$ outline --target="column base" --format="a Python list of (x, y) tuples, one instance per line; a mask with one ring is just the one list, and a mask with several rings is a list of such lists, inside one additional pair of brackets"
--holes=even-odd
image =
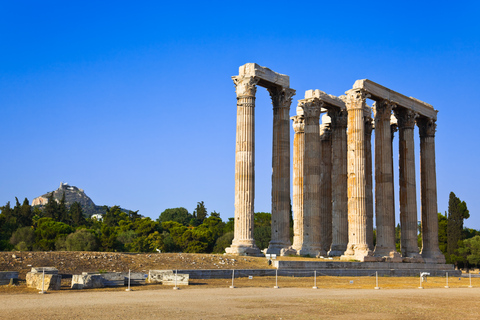
[[(291, 250), (291, 244), (289, 243), (275, 242), (270, 242), (268, 247), (264, 252), (267, 254), (274, 254), (278, 255), (283, 256), (290, 254), (295, 254), (296, 252), (295, 250)], [(292, 253), (288, 253), (289, 249)]]
[(347, 261), (356, 260), (362, 262), (373, 262), (378, 261), (378, 258), (374, 257), (371, 250), (369, 249), (367, 244), (362, 244), (364, 245), (349, 245), (343, 255), (340, 256), (340, 260), (343, 261)]
[(255, 244), (254, 241), (236, 242), (234, 239), (231, 246), (225, 249), (225, 252), (228, 254), (244, 256), (263, 256), (262, 252), (259, 249)]
[(380, 247), (376, 247), (374, 253), (372, 254), (376, 257), (382, 258), (382, 261), (389, 262), (402, 262), (402, 258), (400, 253), (398, 252), (393, 248)]
[(426, 263), (443, 264), (446, 262), (445, 257), (441, 252), (440, 250), (436, 251), (429, 251), (423, 252), (423, 251), (420, 253), (425, 262)]
[(309, 247), (305, 246), (298, 250), (297, 249), (296, 254), (300, 256), (304, 256), (317, 257), (326, 256), (326, 252), (320, 248), (318, 247)]
[(342, 256), (344, 253), (346, 249), (346, 245), (332, 245), (330, 251), (328, 252), (328, 256), (331, 257)]

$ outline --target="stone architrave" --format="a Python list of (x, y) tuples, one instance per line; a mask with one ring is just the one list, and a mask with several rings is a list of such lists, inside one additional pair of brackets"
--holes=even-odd
[(320, 142), (321, 156), (320, 179), (320, 229), (321, 233), (320, 237), (324, 252), (329, 252), (332, 242), (332, 141), (330, 125), (329, 123), (323, 123), (320, 127)]
[(273, 138), (272, 161), (272, 209), (271, 240), (268, 248), (266, 252), (269, 254), (281, 254), (281, 251), (291, 246), (290, 239), (290, 138), (289, 115), (290, 107), (295, 90), (288, 88), (275, 86), (268, 88), (272, 101), (274, 117), (273, 122)]
[(332, 242), (328, 256), (340, 256), (345, 252), (348, 242), (348, 227), (347, 182), (347, 118), (347, 111), (336, 108), (332, 108), (327, 111), (331, 119), (332, 143)]
[(417, 239), (417, 213), (416, 190), (415, 167), (415, 153), (414, 132), (416, 113), (412, 110), (404, 108), (396, 108), (394, 111), (398, 122), (399, 134), (399, 175), (400, 197), (400, 213), (401, 235), (401, 251), (403, 257), (416, 258), (420, 258)]
[(400, 256), (396, 250), (395, 243), (395, 221), (394, 198), (393, 163), (391, 122), (391, 114), (394, 104), (387, 100), (382, 100), (375, 103), (376, 110), (375, 121), (375, 191), (376, 233), (376, 243), (374, 255), (378, 257), (399, 258)]
[[(372, 158), (372, 150), (371, 139), (373, 128), (371, 114), (371, 110), (368, 106), (368, 113), (365, 117), (365, 168), (366, 184), (366, 196), (367, 220), (366, 231), (367, 243), (370, 250), (374, 251), (373, 234), (373, 191)], [(367, 113), (367, 109), (365, 112)]]
[(304, 128), (304, 119), (303, 115), (298, 115), (290, 118), (293, 120), (293, 128), (295, 132), (294, 140), (293, 163), (293, 219), (294, 227), (293, 243), (292, 248), (298, 251), (303, 247), (304, 219), (304, 195), (303, 191), (304, 183), (304, 157), (305, 151)]
[(320, 168), (321, 164), (320, 151), (319, 118), (323, 103), (316, 99), (312, 99), (307, 101), (300, 101), (300, 106), (303, 110), (305, 121), (304, 132), (305, 145), (304, 168), (304, 185), (303, 189), (304, 197), (304, 208), (303, 212), (304, 216), (303, 227), (303, 246), (297, 250), (297, 255), (304, 255), (317, 256), (326, 254), (322, 249), (320, 234)]
[(435, 136), (436, 124), (434, 119), (423, 117), (417, 118), (417, 124), (419, 128), (420, 138), (420, 165), (421, 187), (421, 208), (422, 230), (422, 250), (421, 254), (426, 263), (445, 263), (445, 258), (439, 249), (438, 234), (437, 194), (436, 183), (435, 143)]
[(366, 232), (367, 211), (366, 202), (365, 150), (365, 140), (364, 113), (367, 97), (365, 91), (361, 89), (352, 89), (347, 91), (346, 104), (348, 115), (348, 143), (347, 145), (348, 177), (348, 244), (345, 252), (341, 259), (346, 260), (355, 259), (361, 261), (366, 261), (373, 260), (372, 253), (368, 247)]
[(254, 167), (255, 155), (255, 101), (256, 85), (260, 79), (250, 76), (240, 75), (232, 78), (235, 84), (237, 97), (237, 116), (236, 139), (235, 180), (235, 225), (234, 238), (230, 247), (226, 248), (226, 252), (232, 254), (249, 255), (260, 256), (260, 251), (255, 244), (253, 236), (255, 181)]

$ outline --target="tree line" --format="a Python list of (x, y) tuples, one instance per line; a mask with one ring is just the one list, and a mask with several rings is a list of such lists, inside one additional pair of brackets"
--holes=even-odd
[[(53, 192), (44, 207), (31, 206), (27, 198), (21, 204), (17, 197), (15, 206), (11, 206), (9, 201), (5, 206), (0, 207), (0, 251), (18, 250), (23, 251), (90, 251), (143, 252), (177, 252), (200, 253), (222, 253), (231, 244), (234, 234), (234, 221), (232, 217), (226, 222), (222, 221), (220, 214), (214, 211), (209, 214), (203, 201), (198, 202), (192, 214), (182, 207), (166, 209), (159, 216), (157, 220), (142, 216), (136, 211), (124, 211), (118, 206), (104, 208), (106, 212), (101, 219), (84, 216), (81, 205), (76, 202), (68, 206), (65, 202), (64, 195), (58, 203), (53, 197)], [(270, 240), (270, 213), (255, 213), (255, 232), (257, 243), (265, 249)]]
[[(65, 195), (57, 202), (51, 193), (44, 207), (32, 206), (26, 198), (21, 204), (16, 197), (15, 207), (11, 207), (10, 202), (0, 208), (0, 251), (16, 250), (25, 251), (29, 250), (42, 251), (58, 250), (81, 251), (153, 252), (223, 253), (226, 247), (230, 245), (234, 236), (234, 217), (225, 222), (220, 218), (220, 214), (214, 211), (209, 214), (203, 201), (199, 202), (191, 214), (184, 207), (165, 209), (156, 220), (142, 216), (136, 211), (124, 211), (119, 206), (105, 207), (106, 214), (99, 220), (89, 217), (85, 217), (80, 204), (76, 202), (68, 206), (65, 202)], [(448, 212), (438, 214), (439, 224), (439, 246), (448, 263), (452, 263), (461, 268), (480, 265), (480, 232), (474, 229), (464, 228), (464, 222), (470, 215), (466, 203), (450, 192)], [(257, 212), (254, 216), (254, 239), (261, 250), (267, 247), (271, 238), (271, 213)], [(397, 224), (396, 231), (397, 250), (400, 251), (401, 227)], [(422, 241), (421, 227), (419, 224), (418, 242), (420, 250)], [(293, 229), (292, 213), (290, 213), (290, 228)]]

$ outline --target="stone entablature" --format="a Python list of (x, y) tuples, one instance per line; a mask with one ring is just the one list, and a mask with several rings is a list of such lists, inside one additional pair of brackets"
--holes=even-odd
[(360, 89), (365, 91), (365, 93), (369, 94), (371, 99), (376, 101), (387, 100), (397, 105), (405, 108), (410, 109), (423, 116), (429, 118), (436, 120), (438, 111), (433, 108), (433, 106), (415, 98), (406, 96), (367, 79), (361, 79), (363, 80), (358, 80), (353, 84), (353, 89)]

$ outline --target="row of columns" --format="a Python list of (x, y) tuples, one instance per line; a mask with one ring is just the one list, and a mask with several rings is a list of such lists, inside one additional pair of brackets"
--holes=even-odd
[[(402, 258), (395, 248), (394, 188), (392, 144), (393, 134), (390, 118), (393, 111), (398, 121), (400, 152), (400, 211), (402, 256), (434, 262), (445, 262), (438, 248), (438, 225), (436, 203), (435, 148), (434, 144), (435, 120), (418, 116), (411, 110), (397, 106), (389, 100), (375, 101), (374, 126), (371, 113), (366, 103), (367, 93), (358, 89), (348, 91), (344, 100), (346, 109), (331, 106), (317, 98), (301, 100), (297, 109), (297, 116), (292, 117), (295, 134), (294, 142), (293, 185), (294, 235), (292, 246), (289, 239), (290, 188), (290, 155), (289, 110), (295, 90), (278, 85), (265, 86), (270, 94), (273, 106), (272, 195), (272, 239), (266, 253), (284, 254), (295, 252), (300, 255), (330, 255), (366, 261), (380, 257), (395, 261)], [(255, 94), (259, 79), (252, 76), (239, 75), (233, 78), (237, 95), (237, 120), (235, 178), (235, 235), (231, 246), (226, 249), (227, 253), (254, 255), (261, 255), (253, 238), (255, 179), (254, 169), (255, 155)], [(416, 122), (420, 130), (420, 156), (423, 248), (420, 256), (417, 244), (416, 191), (413, 131)], [(375, 249), (373, 245), (373, 195), (371, 137), (373, 126), (375, 130), (375, 210), (377, 236)], [(330, 122), (319, 125), (322, 110), (327, 112)]]

